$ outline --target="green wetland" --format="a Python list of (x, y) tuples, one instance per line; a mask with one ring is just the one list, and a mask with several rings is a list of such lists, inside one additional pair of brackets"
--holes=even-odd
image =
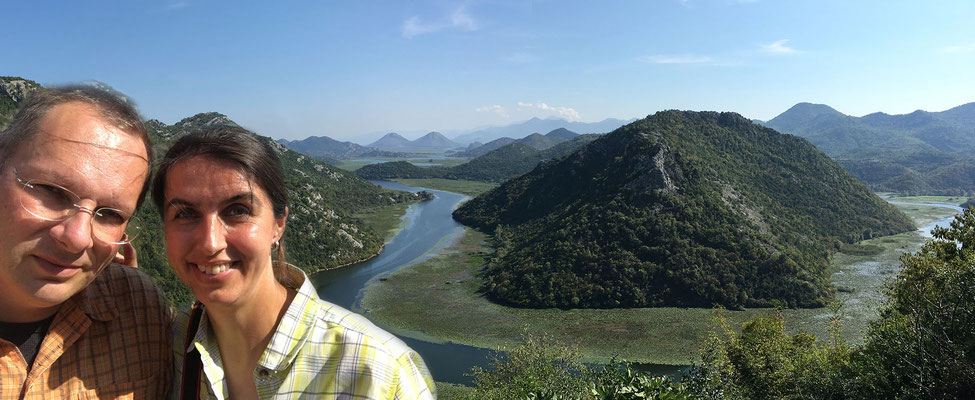
[[(607, 362), (614, 358), (644, 363), (686, 365), (697, 362), (700, 346), (710, 333), (719, 329), (715, 316), (720, 316), (731, 326), (735, 327), (758, 316), (776, 313), (775, 309), (749, 309), (742, 311), (684, 308), (582, 309), (528, 309), (507, 307), (490, 302), (479, 293), (480, 282), (477, 273), (487, 251), (484, 234), (468, 228), (463, 236), (443, 249), (436, 257), (402, 268), (367, 287), (360, 304), (372, 318), (398, 334), (427, 341), (458, 343), (493, 349), (517, 348), (525, 334), (547, 334), (561, 341), (577, 345), (585, 362)], [(916, 251), (924, 239), (918, 230), (897, 235), (870, 239), (851, 246), (847, 245), (833, 255), (831, 262), (832, 280), (837, 290), (835, 304), (826, 308), (781, 310), (789, 330), (810, 332), (824, 339), (829, 335), (831, 321), (835, 316), (841, 321), (840, 334), (850, 343), (860, 343), (869, 322), (877, 317), (877, 308), (883, 299), (884, 283), (899, 272), (901, 254)], [(953, 215), (955, 211), (940, 206), (912, 205), (896, 205), (920, 226)], [(947, 197), (925, 197), (923, 201), (957, 205)], [(915, 199), (891, 198), (898, 201), (915, 201)]]

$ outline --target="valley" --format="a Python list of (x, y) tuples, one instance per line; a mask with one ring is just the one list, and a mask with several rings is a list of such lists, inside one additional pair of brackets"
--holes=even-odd
[[(563, 342), (577, 345), (585, 361), (604, 363), (616, 358), (651, 364), (687, 365), (698, 361), (700, 346), (718, 327), (714, 318), (717, 312), (733, 327), (761, 315), (772, 315), (776, 309), (765, 308), (736, 311), (705, 308), (679, 308), (673, 307), (613, 309), (527, 309), (502, 306), (487, 300), (478, 290), (481, 284), (478, 271), (486, 253), (490, 251), (485, 245), (486, 235), (467, 228), (464, 234), (434, 257), (422, 262), (404, 267), (368, 285), (362, 295), (361, 307), (372, 318), (400, 335), (427, 341), (443, 341), (492, 349), (517, 347), (524, 334), (548, 334)], [(916, 251), (924, 239), (919, 230), (858, 242), (857, 249), (875, 249), (865, 253), (852, 250), (833, 253), (830, 265), (831, 281), (837, 288), (836, 301), (827, 307), (803, 309), (785, 309), (781, 311), (789, 331), (806, 331), (824, 339), (829, 336), (829, 321), (834, 316), (840, 316), (842, 336), (851, 343), (860, 343), (870, 321), (876, 319), (882, 295), (884, 281), (895, 276), (899, 270), (901, 253)], [(903, 204), (897, 206), (919, 226), (930, 228), (931, 223), (954, 215), (957, 209), (930, 205)], [(956, 206), (958, 198), (932, 197), (923, 200)]]

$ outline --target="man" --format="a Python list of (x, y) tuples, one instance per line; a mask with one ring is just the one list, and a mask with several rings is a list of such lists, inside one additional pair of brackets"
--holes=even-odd
[(42, 89), (28, 98), (6, 132), (0, 135), (0, 399), (123, 398), (165, 398), (171, 383), (172, 360), (169, 307), (151, 281), (137, 269), (110, 263), (138, 232), (139, 221), (132, 217), (146, 194), (152, 155), (144, 125), (135, 109), (110, 93), (87, 87), (69, 87), (58, 89)]

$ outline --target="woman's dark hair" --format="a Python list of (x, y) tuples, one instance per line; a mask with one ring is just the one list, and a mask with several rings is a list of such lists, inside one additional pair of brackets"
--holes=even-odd
[[(237, 167), (245, 176), (249, 176), (267, 195), (271, 203), (274, 217), (281, 218), (285, 216), (288, 199), (288, 192), (284, 182), (283, 172), (276, 151), (267, 143), (245, 129), (235, 126), (205, 127), (199, 131), (185, 135), (176, 141), (160, 162), (151, 189), (152, 200), (162, 216), (165, 197), (165, 185), (168, 172), (173, 166), (181, 161), (197, 156), (228, 163)], [(278, 281), (288, 287), (297, 288), (294, 275), (289, 273), (285, 265), (285, 251), (282, 237), (275, 252), (277, 260), (273, 264), (274, 274)]]

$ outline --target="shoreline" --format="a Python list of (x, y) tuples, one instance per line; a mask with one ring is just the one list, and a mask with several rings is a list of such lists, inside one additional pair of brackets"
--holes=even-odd
[(385, 247), (385, 243), (380, 245), (380, 246), (377, 252), (373, 254), (368, 257), (352, 262), (332, 267), (326, 268), (319, 268), (312, 272), (311, 276), (320, 272), (333, 270), (365, 262), (379, 256)]

